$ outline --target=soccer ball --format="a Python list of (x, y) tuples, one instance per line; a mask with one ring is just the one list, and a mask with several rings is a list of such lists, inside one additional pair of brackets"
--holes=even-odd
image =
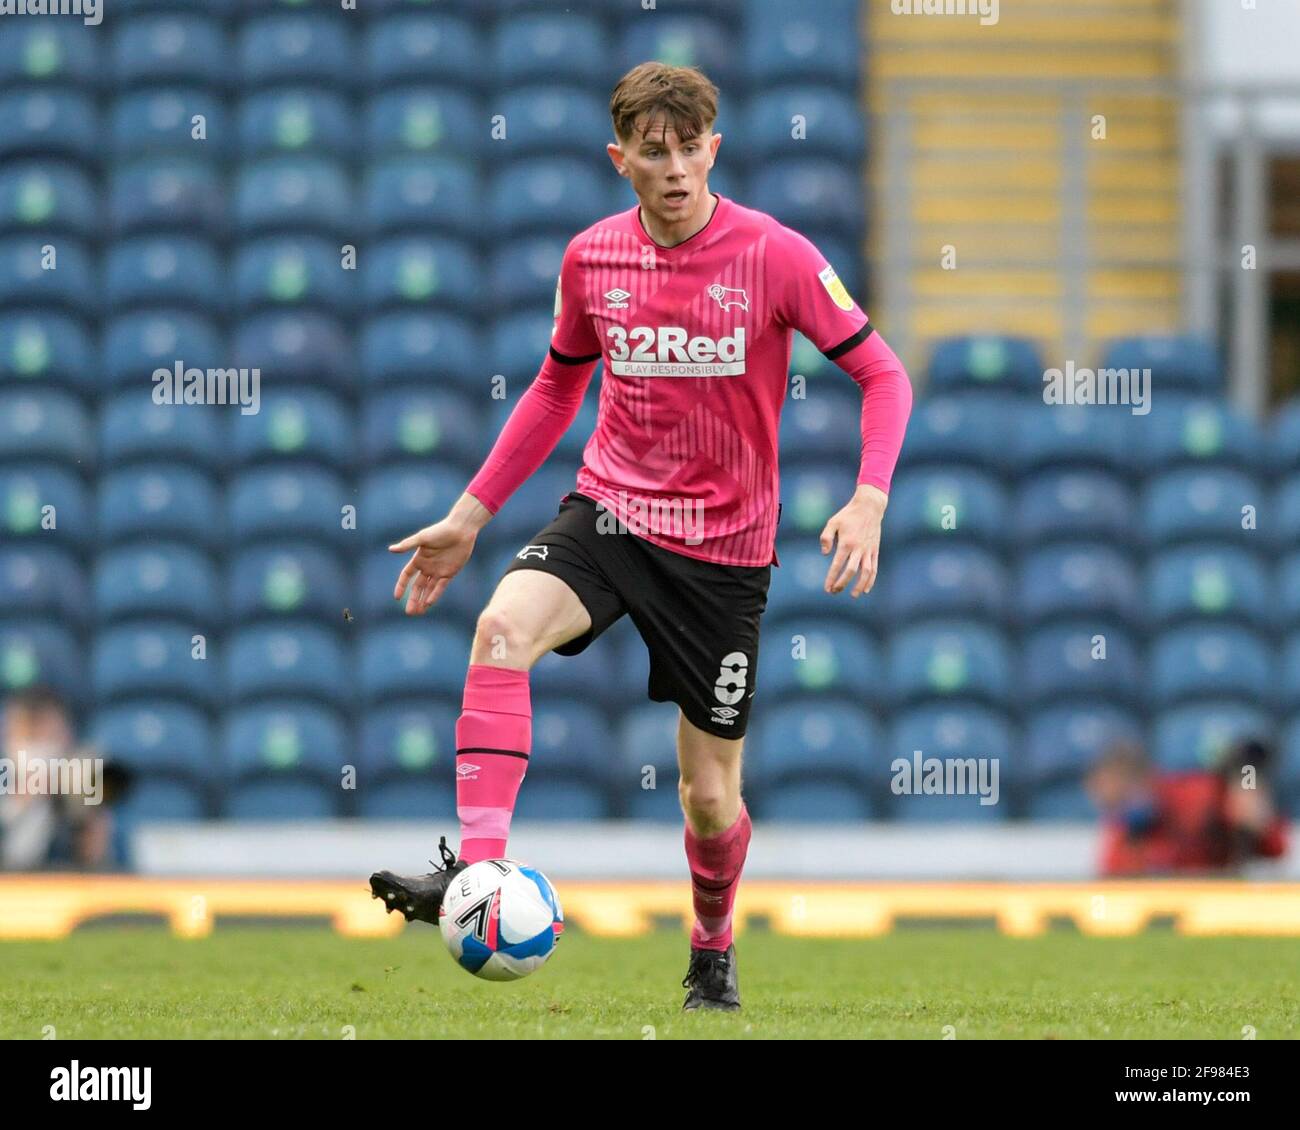
[(442, 899), (438, 920), (442, 935), (456, 963), (474, 975), (491, 981), (509, 981), (523, 978), (539, 968), (548, 960), (563, 930), (563, 914), (554, 887), (540, 871), (513, 860), (497, 859), (476, 862), (454, 877)]

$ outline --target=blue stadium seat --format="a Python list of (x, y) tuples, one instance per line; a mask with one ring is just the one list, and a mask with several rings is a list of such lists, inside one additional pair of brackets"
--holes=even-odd
[(846, 164), (860, 162), (865, 146), (863, 116), (851, 93), (828, 85), (802, 85), (762, 91), (749, 101), (743, 127), (743, 152), (752, 161), (798, 159), (807, 156), (830, 157)]
[(670, 704), (651, 703), (633, 706), (619, 713), (616, 728), (616, 746), (618, 754), (619, 799), (624, 813), (628, 818), (680, 824), (683, 819), (678, 792), (679, 771), (676, 750), (679, 710)]
[(857, 625), (847, 624), (828, 611), (820, 620), (809, 615), (765, 624), (764, 645), (759, 656), (757, 684), (772, 700), (792, 694), (840, 695), (859, 703), (875, 703), (884, 697), (887, 678), (883, 657), (874, 637)]
[(998, 474), (1013, 467), (1016, 437), (1021, 431), (1021, 398), (987, 394), (980, 397), (926, 397), (916, 404), (911, 415), (900, 461), (900, 470), (913, 470), (921, 465), (939, 463), (946, 465), (966, 463)]
[(776, 549), (781, 565), (772, 570), (764, 623), (779, 619), (813, 616), (840, 617), (866, 628), (881, 623), (885, 614), (884, 588), (879, 577), (871, 592), (847, 603), (845, 595), (830, 595), (825, 592), (824, 583), (832, 561), (832, 555), (823, 555), (816, 540), (802, 537), (792, 540), (778, 540)]
[(456, 752), (455, 725), (460, 713), (458, 696), (439, 700), (369, 708), (360, 716), (358, 739), (358, 791), (362, 802), (371, 789), (389, 781), (417, 785), (422, 782), (439, 781), (454, 788), (454, 771)]
[(223, 593), (216, 570), (207, 555), (183, 545), (159, 543), (121, 547), (99, 555), (95, 562), (92, 590), (95, 612), (102, 624), (126, 618), (163, 617), (193, 625), (196, 631), (209, 632), (224, 618)]
[(1127, 553), (1106, 543), (1064, 542), (1027, 552), (1021, 558), (1013, 590), (1018, 599), (1017, 616), (1025, 626), (1073, 616), (1095, 622), (1100, 630), (1107, 621), (1128, 626), (1140, 626), (1145, 612), (1142, 587), (1137, 569)]
[(455, 779), (438, 780), (421, 777), (416, 779), (393, 779), (377, 785), (361, 785), (358, 789), (358, 815), (367, 820), (393, 819), (420, 822), (425, 824), (455, 822), (457, 818)]
[[(152, 309), (125, 314), (104, 322), (102, 356), (103, 382), (110, 386), (130, 386), (138, 390), (143, 379), (159, 369), (173, 371), (178, 359), (188, 369), (222, 368), (230, 364), (222, 337), (214, 320), (199, 313)], [(198, 412), (198, 405), (186, 408), (187, 413)], [(175, 406), (163, 404), (159, 406), (171, 412)]]
[[(219, 160), (234, 151), (234, 135), (223, 101), (213, 92), (197, 87), (178, 87), (122, 94), (113, 102), (109, 132), (111, 150), (117, 158), (168, 156)], [(99, 150), (97, 137), (87, 156)]]
[(29, 462), (18, 468), (0, 468), (0, 529), (5, 539), (41, 538), (54, 543), (78, 547), (90, 542), (96, 535), (85, 487), (80, 477), (64, 467), (43, 463)]
[(1036, 787), (1078, 780), (1112, 743), (1122, 740), (1141, 742), (1143, 735), (1140, 720), (1136, 714), (1100, 699), (1057, 705), (1046, 705), (1032, 712), (1027, 719), (1024, 746), (1026, 779)]
[[(461, 158), (449, 156), (403, 156), (373, 162), (366, 171), (363, 189), (363, 211), (367, 227), (376, 234), (413, 234), (417, 231), (435, 232), (465, 239), (474, 239), (482, 217), (483, 186), (474, 164)], [(557, 257), (551, 275), (549, 293), (553, 293), (560, 263)]]
[(369, 310), (379, 312), (389, 307), (417, 304), (424, 308), (431, 304), (435, 307), (471, 314), (476, 311), (484, 297), (482, 286), (483, 272), (477, 255), (466, 242), (441, 237), (407, 236), (383, 241), (369, 250), (360, 267), (361, 294)]
[(361, 425), (361, 448), (363, 460), (372, 465), (404, 459), (479, 462), (486, 453), (486, 447), (491, 438), (486, 432), (477, 403), (458, 391), (435, 388), (428, 391), (409, 389), (381, 393), (365, 398)]
[(182, 541), (210, 551), (223, 546), (224, 532), (218, 496), (210, 478), (194, 469), (170, 463), (154, 462), (112, 471), (98, 479), (97, 529), (102, 542), (107, 545), (158, 537)]
[(1150, 477), (1142, 496), (1142, 528), (1152, 548), (1181, 542), (1214, 540), (1254, 549), (1267, 534), (1243, 528), (1243, 507), (1253, 506), (1258, 514), (1266, 503), (1266, 494), (1254, 478), (1238, 471), (1180, 469)]
[(853, 92), (858, 83), (861, 64), (860, 5), (849, 0), (823, 0), (817, 4), (797, 9), (785, 4), (760, 3), (747, 8), (743, 44), (745, 77), (759, 87), (794, 81), (815, 81)]
[(879, 764), (885, 748), (884, 735), (876, 719), (860, 706), (805, 696), (765, 711), (763, 720), (746, 749), (747, 781), (760, 791), (805, 780), (857, 790), (865, 790), (873, 780), (872, 766)]
[(703, 70), (721, 90), (734, 89), (741, 75), (734, 33), (729, 35), (725, 24), (707, 16), (660, 12), (649, 18), (631, 18), (624, 23), (615, 43), (613, 58), (619, 75), (641, 63), (650, 60), (681, 66), (693, 66)]
[(235, 630), (224, 642), (226, 687), (231, 703), (242, 704), (270, 698), (299, 697), (338, 707), (351, 702), (354, 685), (351, 656), (334, 633), (314, 623), (287, 622), (283, 624), (251, 626)]
[(801, 231), (814, 226), (831, 227), (845, 235), (857, 235), (863, 226), (861, 173), (856, 166), (825, 158), (789, 159), (778, 165), (764, 165), (752, 176), (749, 186), (751, 206), (771, 215), (782, 223)]
[[(558, 513), (562, 499), (575, 489), (576, 466), (564, 465), (558, 460), (550, 460), (521, 485), (500, 510), (492, 522), (494, 537), (498, 542), (514, 539), (521, 544), (554, 518)], [(461, 483), (458, 488), (462, 490), (465, 484)]]
[(481, 367), (482, 346), (475, 326), (465, 317), (437, 311), (406, 310), (370, 319), (362, 323), (359, 336), (360, 380), (368, 387), (414, 384), (426, 389), (432, 380), (444, 387), (459, 385), (481, 394), (492, 386), (475, 375)]
[(186, 233), (198, 231), (212, 237), (224, 235), (226, 220), (226, 201), (219, 171), (215, 164), (182, 157), (154, 157), (123, 164), (114, 164), (109, 172), (107, 214), (109, 230), (119, 236), (169, 231)]
[(20, 157), (33, 157), (45, 161), (55, 158), (66, 158), (89, 162), (95, 161), (99, 150), (99, 114), (95, 102), (87, 95), (70, 91), (25, 89), (0, 94), (0, 159), (8, 160)]
[(238, 71), (240, 89), (250, 89), (263, 85), (316, 83), (331, 89), (353, 82), (359, 73), (349, 28), (343, 21), (336, 21), (328, 15), (295, 12), (268, 15), (241, 21), (238, 39)]
[(470, 642), (463, 633), (444, 623), (408, 622), (371, 627), (363, 633), (358, 652), (359, 694), (368, 705), (397, 699), (422, 700), (432, 695), (459, 696), (463, 691), (468, 666)]
[(504, 118), (505, 132), (498, 145), (504, 156), (518, 158), (536, 156), (549, 157), (568, 153), (580, 159), (590, 159), (592, 143), (609, 137), (610, 129), (607, 100), (594, 93), (557, 85), (552, 82), (545, 85), (520, 87), (501, 94), (498, 113)]
[(230, 454), (237, 463), (246, 464), (268, 460), (293, 459), (319, 462), (336, 471), (346, 471), (355, 461), (355, 441), (352, 414), (335, 394), (313, 388), (273, 389), (261, 397), (260, 411), (254, 414), (233, 413), (229, 431)]
[(1300, 624), (1300, 548), (1282, 559), (1278, 566), (1276, 592), (1277, 603), (1275, 615), (1280, 626), (1290, 628)]
[(1269, 451), (1273, 466), (1277, 471), (1286, 472), (1300, 469), (1300, 396), (1293, 396), (1276, 411), (1268, 425), (1268, 435)]
[(110, 469), (131, 462), (163, 458), (191, 464), (213, 472), (223, 465), (226, 453), (226, 419), (220, 406), (177, 406), (153, 403), (150, 389), (138, 389), (120, 393), (103, 402), (99, 430), (99, 450), (102, 464)]
[(859, 823), (870, 819), (873, 814), (867, 794), (857, 790), (846, 788), (842, 783), (809, 781), (779, 785), (763, 790), (748, 807), (751, 812), (766, 821), (800, 823)]
[(196, 822), (207, 816), (208, 802), (205, 790), (181, 780), (151, 779), (134, 780), (117, 809), (119, 817), (127, 828), (133, 828), (143, 822)]
[(1162, 709), (1186, 701), (1215, 695), (1269, 703), (1274, 697), (1275, 658), (1272, 649), (1264, 639), (1247, 629), (1232, 625), (1196, 625), (1165, 631), (1155, 638), (1151, 647), (1149, 693), (1151, 704)]
[(352, 764), (352, 747), (345, 722), (335, 710), (312, 702), (286, 700), (230, 710), (225, 716), (220, 739), (222, 770), (238, 778), (247, 776), (293, 774), (316, 777), (324, 783), (340, 789), (344, 764)]
[(895, 551), (885, 566), (882, 595), (887, 616), (895, 623), (912, 623), (934, 617), (960, 617), (1001, 619), (1007, 612), (1007, 599), (1011, 592), (1006, 571), (996, 556), (985, 548), (953, 540), (948, 544), (924, 544)]
[(487, 360), (494, 374), (502, 374), (511, 382), (531, 382), (536, 376), (547, 353), (554, 322), (551, 310), (542, 307), (528, 312), (498, 319), (493, 324), (487, 351)]
[(489, 267), (491, 293), (500, 301), (514, 308), (526, 305), (537, 306), (553, 302), (566, 242), (562, 237), (548, 235), (503, 242), (493, 253)]
[(856, 462), (843, 460), (836, 462), (801, 462), (790, 468), (781, 477), (780, 499), (782, 508), (780, 525), (784, 536), (789, 537), (797, 533), (811, 534), (815, 538), (819, 536), (829, 518), (849, 501), (855, 490), (857, 469)]
[(1289, 711), (1300, 708), (1300, 634), (1292, 633), (1285, 641), (1282, 651), (1279, 694), (1284, 708)]
[(429, 461), (417, 467), (397, 465), (372, 469), (360, 483), (358, 511), (364, 518), (367, 542), (371, 545), (395, 542), (445, 516), (463, 492), (467, 481), (457, 466)]
[(1149, 469), (1159, 471), (1169, 470), (1178, 465), (1225, 466), (1251, 471), (1266, 466), (1265, 437), (1252, 421), (1236, 412), (1225, 403), (1211, 399), (1155, 398), (1151, 412), (1144, 424), (1141, 452)]
[[(576, 656), (562, 656), (553, 651), (545, 654), (531, 670), (530, 684), (539, 702), (548, 701), (555, 696), (581, 697), (604, 705), (608, 709), (615, 712), (627, 707), (627, 684), (623, 661), (629, 650), (626, 636), (618, 637), (608, 631)], [(644, 682), (640, 689), (640, 695), (644, 696), (645, 688)]]
[(342, 791), (336, 786), (325, 785), (314, 778), (288, 774), (274, 777), (260, 776), (233, 783), (229, 788), (222, 807), (222, 814), (226, 819), (267, 822), (332, 820), (340, 814)]
[(0, 622), (0, 692), (8, 693), (38, 684), (55, 687), (75, 704), (86, 697), (87, 689), (84, 673), (84, 650), (71, 630), (61, 625), (20, 621)]
[(338, 245), (317, 237), (280, 237), (243, 244), (235, 258), (231, 275), (234, 281), (234, 301), (243, 313), (254, 313), (276, 307), (303, 306), (316, 307), (334, 315), (348, 315), (356, 305), (356, 288), (351, 272), (339, 269)]
[(46, 545), (31, 541), (0, 546), (0, 619), (37, 616), (50, 622), (78, 625), (88, 614), (84, 598), (86, 587), (84, 573), (70, 547)]
[(1145, 602), (1150, 622), (1155, 626), (1166, 627), (1185, 620), (1209, 617), (1222, 618), (1268, 631), (1277, 624), (1277, 615), (1270, 578), (1255, 554), (1233, 546), (1202, 544), (1171, 549), (1153, 556), (1149, 561), (1146, 585)]
[(1300, 713), (1290, 718), (1284, 729), (1280, 744), (1277, 771), (1284, 788), (1294, 798), (1300, 790)]
[(244, 237), (260, 234), (279, 234), (289, 231), (324, 233), (333, 238), (345, 238), (355, 233), (355, 209), (352, 188), (344, 166), (339, 162), (323, 158), (302, 156), (280, 156), (250, 162), (240, 166), (233, 193), (232, 216), (237, 231)]
[[(372, 23), (367, 30), (364, 43), (367, 85), (369, 90), (409, 83), (424, 83), (434, 74), (441, 80), (464, 87), (477, 87), (492, 79), (492, 72), (485, 67), (486, 50), (479, 33), (469, 21), (444, 12), (430, 11), (395, 14)], [(552, 77), (559, 71), (553, 71), (546, 77)]]
[(1084, 786), (1076, 781), (1064, 781), (1058, 784), (1042, 786), (1034, 790), (1027, 798), (1026, 815), (1030, 820), (1074, 823), (1095, 822), (1098, 812)]
[(1267, 711), (1249, 702), (1213, 699), (1160, 712), (1153, 718), (1153, 751), (1155, 761), (1160, 768), (1171, 771), (1216, 769), (1232, 745), (1243, 739), (1272, 733), (1272, 717)]
[(1101, 368), (1151, 369), (1151, 387), (1170, 392), (1179, 391), (1218, 394), (1224, 390), (1223, 365), (1213, 346), (1203, 339), (1192, 336), (1148, 336), (1127, 338), (1113, 341), (1107, 349)]
[[(308, 464), (288, 463), (241, 472), (231, 480), (226, 499), (230, 539), (237, 546), (256, 540), (305, 538), (339, 549), (354, 549), (361, 541), (358, 532), (366, 518), (358, 516), (356, 529), (344, 528), (344, 506), (356, 506), (356, 497), (333, 472)], [(367, 510), (363, 502), (358, 511), (360, 516), (377, 512)]]
[(0, 232), (34, 232), (43, 237), (66, 234), (81, 238), (96, 238), (101, 227), (96, 189), (87, 175), (76, 167), (45, 161), (38, 163), (16, 163), (0, 171)]
[(207, 640), (206, 659), (195, 656), (193, 635), (204, 633), (189, 624), (169, 621), (157, 621), (102, 629), (94, 638), (92, 652), (92, 688), (100, 705), (126, 700), (173, 698), (190, 705), (212, 708), (222, 700), (221, 658), (211, 639)]
[(1043, 383), (1043, 363), (1037, 346), (1032, 340), (1001, 335), (947, 337), (936, 344), (929, 366), (929, 386), (937, 393), (996, 390), (1028, 394), (1041, 394)]
[[(1016, 755), (1017, 739), (1009, 718), (997, 711), (978, 706), (934, 701), (918, 705), (896, 716), (874, 770), (880, 789), (896, 819), (909, 823), (970, 822), (996, 822), (1007, 818), (1010, 795), (1020, 773)], [(972, 759), (974, 763), (963, 768), (964, 780), (952, 779), (951, 791), (926, 793), (926, 759)], [(915, 772), (917, 751), (920, 755), (920, 780)], [(895, 792), (895, 781), (903, 791)]]
[(1137, 446), (1132, 440), (1133, 419), (1126, 407), (1110, 406), (1050, 405), (1029, 401), (1018, 415), (1017, 425), (1007, 438), (1012, 442), (1018, 470), (1025, 475), (1045, 467), (1054, 470), (1079, 467), (1113, 472), (1122, 476), (1131, 474), (1137, 461)]
[(1006, 702), (1011, 692), (1012, 680), (1010, 651), (1003, 633), (985, 625), (959, 620), (904, 628), (890, 636), (886, 661), (890, 693), (900, 704), (920, 698), (981, 699), (995, 703)]
[(304, 309), (256, 315), (238, 324), (233, 343), (234, 363), (242, 368), (256, 369), (280, 385), (326, 385), (344, 392), (352, 392), (355, 368), (352, 340), (339, 320), (321, 313)]
[(609, 817), (609, 803), (606, 792), (591, 782), (552, 772), (544, 763), (540, 763), (530, 768), (526, 786), (522, 787), (516, 801), (515, 816), (522, 821), (587, 821), (602, 820)]
[(100, 390), (100, 375), (92, 361), (91, 341), (81, 322), (62, 314), (42, 311), (26, 313), (0, 314), (0, 383), (7, 387), (36, 387), (60, 385), (84, 391)]
[[(409, 584), (400, 601), (392, 595), (400, 573), (411, 557), (410, 553), (395, 554), (382, 547), (366, 550), (360, 562), (360, 613), (369, 625), (378, 620), (404, 617)], [(487, 599), (479, 556), (487, 552), (481, 545), (471, 560), (456, 575), (432, 609), (425, 614), (425, 618), (460, 626), (465, 630), (467, 639), (472, 633), (474, 624)]]
[(238, 622), (292, 616), (346, 627), (343, 612), (354, 598), (349, 572), (335, 554), (322, 551), (319, 546), (304, 542), (278, 541), (249, 547), (233, 555), (228, 562), (224, 591), (230, 615)]
[(96, 87), (103, 79), (106, 67), (103, 57), (104, 41), (97, 28), (72, 20), (25, 19), (8, 21), (6, 28), (6, 47), (0, 54), (0, 87), (48, 83), (59, 88)]
[[(611, 58), (611, 47), (599, 20), (571, 11), (560, 13), (529, 13), (501, 20), (495, 26), (490, 48), (491, 70), (495, 82), (505, 88), (536, 82), (554, 82), (557, 76), (563, 75), (567, 81), (584, 81), (597, 89), (609, 75), (600, 72), (608, 69), (604, 62)], [(573, 73), (572, 61), (579, 58), (592, 67), (590, 73), (584, 65), (581, 77)]]
[(535, 157), (515, 160), (502, 165), (488, 188), (488, 209), (493, 229), (509, 237), (537, 233), (567, 238), (624, 205), (607, 177), (593, 175), (597, 167), (592, 161), (569, 157)]
[(1288, 548), (1300, 545), (1300, 473), (1294, 473), (1287, 478), (1277, 487), (1274, 499), (1274, 521), (1276, 528), (1275, 540), (1279, 546)]
[(36, 388), (28, 389), (0, 387), (0, 460), (45, 460), (81, 464), (84, 472), (94, 467), (95, 447), (90, 422), (79, 398), (59, 390)]
[(203, 712), (194, 706), (162, 700), (157, 702), (144, 701), (106, 708), (95, 712), (90, 729), (90, 743), (102, 751), (106, 759), (122, 763), (138, 773), (134, 784), (146, 783), (158, 777), (186, 779), (195, 784), (206, 782), (219, 775), (220, 767), (215, 758), (215, 745), (211, 727)]
[(1053, 541), (1093, 538), (1121, 546), (1132, 544), (1137, 536), (1136, 502), (1133, 493), (1121, 479), (1107, 472), (1072, 468), (1054, 470), (1048, 467), (1020, 483), (1014, 509), (1013, 531), (1016, 541), (1025, 546)]
[(463, 157), (485, 156), (490, 134), (487, 125), (489, 119), (476, 100), (459, 88), (423, 87), (391, 91), (372, 97), (366, 106), (365, 145), (370, 158), (410, 154), (429, 155), (437, 153)]
[(1137, 642), (1130, 632), (1089, 620), (1081, 621), (1069, 620), (1040, 628), (1026, 635), (1022, 646), (1019, 695), (1035, 706), (1058, 700), (1068, 701), (1083, 696), (1091, 699), (1108, 698), (1125, 705), (1139, 699), (1146, 689), (1141, 677), (1142, 667)]
[(281, 154), (304, 152), (317, 156), (347, 160), (352, 156), (355, 144), (356, 127), (350, 102), (327, 85), (323, 88), (301, 87), (264, 91), (245, 98), (239, 106), (238, 126), (241, 158), (247, 160)]
[(898, 472), (891, 488), (888, 512), (888, 538), (896, 546), (920, 540), (949, 544), (956, 541), (967, 544), (973, 541), (998, 549), (1006, 539), (1009, 502), (1001, 483), (989, 473), (957, 465), (929, 465), (915, 469), (909, 464)]
[(224, 29), (218, 20), (191, 13), (173, 12), (138, 16), (125, 22), (113, 37), (113, 77), (120, 87), (178, 81), (195, 82), (221, 88), (227, 84), (230, 52)]
[(590, 702), (589, 697), (540, 697), (533, 708), (529, 781), (535, 769), (557, 776), (566, 775), (572, 777), (575, 784), (582, 781), (599, 786), (602, 792), (616, 773), (616, 744), (604, 712)]
[(86, 245), (71, 239), (61, 239), (55, 244), (47, 243), (43, 237), (17, 236), (0, 240), (0, 306), (12, 310), (38, 306), (41, 313), (51, 313), (56, 306), (84, 317), (95, 313), (102, 294), (96, 284), (97, 269)]
[(782, 465), (786, 467), (799, 460), (848, 460), (852, 464), (860, 460), (862, 393), (848, 380), (837, 382), (827, 377), (808, 382), (804, 389), (805, 396), (798, 398), (788, 395), (782, 410), (779, 438), (779, 449)]
[(211, 314), (219, 314), (225, 303), (228, 291), (222, 262), (212, 245), (204, 240), (182, 237), (136, 237), (110, 246), (105, 257), (104, 284), (104, 301), (108, 309), (119, 313), (132, 308), (165, 305), (183, 307), (190, 306)]

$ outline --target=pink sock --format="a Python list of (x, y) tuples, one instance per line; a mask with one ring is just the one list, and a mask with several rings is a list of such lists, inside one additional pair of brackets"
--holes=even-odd
[(732, 942), (732, 910), (753, 827), (743, 801), (740, 814), (732, 826), (715, 836), (703, 839), (696, 836), (687, 822), (685, 833), (686, 854), (691, 873), (695, 921), (691, 934), (691, 948), (726, 950)]
[(464, 692), (463, 711), (456, 724), (457, 807), (461, 828), (460, 859), (470, 863), (504, 857), (516, 797), (527, 767), (531, 743), (531, 709), (528, 671), (470, 663)]

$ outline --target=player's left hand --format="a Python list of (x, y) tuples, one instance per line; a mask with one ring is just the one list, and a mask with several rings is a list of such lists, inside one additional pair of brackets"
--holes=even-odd
[(825, 556), (834, 547), (836, 551), (823, 586), (827, 593), (839, 593), (852, 583), (852, 596), (856, 598), (871, 589), (876, 576), (883, 515), (888, 501), (888, 494), (869, 484), (860, 484), (852, 500), (829, 519), (820, 536), (821, 549)]

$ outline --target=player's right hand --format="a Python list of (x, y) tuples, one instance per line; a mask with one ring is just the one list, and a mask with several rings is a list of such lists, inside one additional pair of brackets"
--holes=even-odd
[(403, 592), (407, 594), (406, 615), (421, 615), (439, 599), (450, 581), (469, 560), (478, 532), (448, 517), (389, 546), (390, 552), (399, 553), (415, 550), (400, 574), (394, 592), (394, 599), (401, 599)]

